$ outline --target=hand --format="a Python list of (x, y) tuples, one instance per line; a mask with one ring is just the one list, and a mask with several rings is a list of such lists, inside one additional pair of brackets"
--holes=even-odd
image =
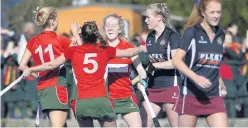
[(198, 75), (196, 75), (193, 79), (194, 82), (202, 88), (209, 88), (212, 84), (208, 79), (202, 76)]
[(71, 31), (74, 37), (75, 36), (79, 36), (79, 32), (80, 28), (78, 23), (75, 21), (71, 24)]
[(145, 89), (148, 87), (148, 79), (141, 79), (139, 83), (141, 83)]
[(146, 45), (140, 45), (140, 47), (141, 47), (143, 52), (147, 52), (147, 50)]
[(141, 90), (145, 89), (143, 85), (139, 82), (137, 85), (137, 87), (140, 91)]
[(221, 89), (221, 96), (224, 97), (227, 95), (227, 91), (223, 89), (222, 91)]
[(26, 77), (30, 76), (32, 72), (31, 72), (30, 68), (26, 68), (23, 72), (22, 74), (25, 78)]

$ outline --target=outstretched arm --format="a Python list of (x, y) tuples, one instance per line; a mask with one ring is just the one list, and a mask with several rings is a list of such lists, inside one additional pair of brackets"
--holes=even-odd
[(116, 57), (132, 57), (137, 55), (141, 52), (145, 50), (145, 47), (144, 46), (140, 46), (135, 48), (130, 48), (123, 50), (117, 49), (116, 52)]
[(43, 71), (52, 70), (58, 67), (66, 62), (66, 59), (63, 54), (61, 56), (52, 61), (45, 63), (41, 65), (30, 68), (25, 69), (23, 73), (24, 76), (28, 76), (32, 73), (35, 72), (39, 72)]

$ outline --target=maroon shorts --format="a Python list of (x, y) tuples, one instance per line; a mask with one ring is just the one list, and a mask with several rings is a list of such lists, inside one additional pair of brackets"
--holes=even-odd
[(177, 113), (182, 114), (193, 115), (197, 116), (204, 115), (208, 115), (216, 113), (222, 112), (226, 113), (226, 111), (223, 98), (219, 96), (210, 96), (208, 100), (200, 101), (195, 97), (193, 96), (185, 95), (182, 97), (180, 96), (174, 106), (174, 109)]
[(149, 95), (148, 96), (148, 97), (150, 101), (150, 102), (157, 103), (170, 103), (175, 104), (176, 101), (178, 97), (179, 91), (179, 87), (177, 86), (171, 86), (173, 87), (163, 88), (157, 88), (159, 89), (152, 88), (148, 88), (147, 90)]

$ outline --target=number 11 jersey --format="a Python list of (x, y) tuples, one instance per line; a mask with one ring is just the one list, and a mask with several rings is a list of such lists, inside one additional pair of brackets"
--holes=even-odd
[[(36, 66), (39, 65), (49, 62), (55, 59), (64, 53), (69, 47), (71, 41), (67, 38), (62, 36), (58, 36), (55, 32), (51, 31), (45, 31), (40, 34), (39, 35), (32, 38), (31, 38), (26, 47), (31, 53)], [(39, 78), (38, 86), (38, 90), (42, 90), (49, 87), (54, 86), (56, 86), (62, 84), (64, 84), (60, 86), (66, 86), (64, 83), (66, 82), (60, 82), (60, 77), (64, 77), (63, 79), (65, 78), (66, 72), (65, 73), (65, 68), (61, 66), (61, 67), (55, 69), (51, 71), (40, 72), (38, 73), (40, 80)]]

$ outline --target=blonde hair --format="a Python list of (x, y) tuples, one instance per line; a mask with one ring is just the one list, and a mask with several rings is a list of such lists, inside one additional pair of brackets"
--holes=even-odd
[(174, 27), (171, 22), (170, 13), (170, 12), (166, 4), (167, 3), (155, 3), (148, 5), (147, 9), (150, 9), (154, 14), (162, 16), (163, 18), (162, 20), (166, 27), (170, 28), (175, 31), (176, 31)]
[(184, 30), (185, 30), (190, 27), (195, 25), (199, 22), (201, 22), (203, 18), (202, 13), (203, 12), (206, 10), (206, 6), (212, 1), (213, 1), (221, 3), (221, 0), (200, 0), (199, 3), (195, 3), (194, 7), (190, 16), (185, 26), (184, 25)]
[(103, 25), (105, 26), (106, 24), (106, 20), (111, 17), (112, 17), (118, 20), (118, 24), (120, 28), (120, 32), (121, 31), (118, 35), (118, 38), (123, 40), (127, 40), (127, 38), (125, 36), (124, 24), (124, 20), (121, 18), (123, 17), (116, 14), (111, 14), (107, 16), (106, 16), (103, 21)]
[(44, 7), (40, 9), (37, 9), (34, 16), (34, 20), (35, 24), (44, 28), (46, 27), (50, 27), (50, 20), (55, 20), (57, 17), (57, 12), (55, 8), (51, 7)]

